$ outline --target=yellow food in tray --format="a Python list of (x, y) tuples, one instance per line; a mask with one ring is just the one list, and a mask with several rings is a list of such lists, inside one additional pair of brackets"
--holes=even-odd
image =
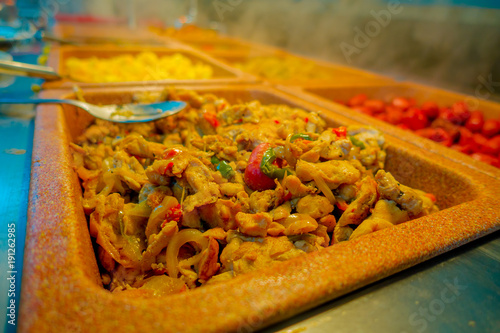
[(152, 52), (142, 52), (136, 55), (121, 55), (109, 58), (100, 58), (96, 57), (86, 58), (69, 57), (65, 62), (65, 73), (70, 77), (79, 81), (86, 82), (116, 82), (139, 81), (148, 81), (167, 80), (172, 79), (177, 80), (208, 79), (213, 76), (213, 70), (211, 66), (200, 62), (194, 62), (189, 58), (179, 53), (168, 55), (159, 56)]
[(280, 80), (303, 79), (328, 79), (332, 76), (325, 72), (325, 69), (318, 66), (312, 61), (310, 61), (288, 56), (284, 57), (268, 56), (252, 57), (244, 62), (235, 63), (234, 66), (240, 70), (266, 78)]
[(398, 183), (384, 168), (385, 154), (383, 136), (373, 128), (353, 127), (329, 128), (318, 114), (282, 105), (262, 105), (257, 101), (232, 105), (225, 100), (211, 94), (201, 95), (191, 91), (166, 90), (160, 97), (142, 95), (135, 99), (139, 102), (168, 99), (188, 101), (188, 108), (177, 115), (151, 123), (135, 124), (119, 124), (95, 120), (72, 145), (75, 167), (83, 188), (83, 207), (89, 219), (90, 233), (94, 240), (103, 283), (110, 291), (149, 297), (181, 292), (207, 284), (220, 282), (263, 267), (365, 235), (437, 211), (434, 196)]

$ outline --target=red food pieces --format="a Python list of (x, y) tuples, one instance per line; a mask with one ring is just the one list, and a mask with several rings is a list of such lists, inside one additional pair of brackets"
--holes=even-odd
[(498, 155), (500, 152), (500, 135), (498, 135), (486, 141), (481, 148), (480, 152), (491, 155)]
[(469, 156), (479, 161), (493, 165), (499, 167), (499, 162), (498, 158), (485, 154), (481, 153), (475, 153)]
[(464, 124), (469, 118), (470, 118), (471, 114), (467, 105), (464, 101), (460, 101), (455, 103), (452, 105), (452, 112), (455, 116), (457, 118), (460, 120), (460, 125)]
[(348, 100), (347, 105), (352, 107), (355, 106), (362, 106), (363, 104), (367, 99), (367, 95), (365, 94), (359, 94)]
[(485, 120), (482, 112), (478, 110), (472, 111), (465, 101), (459, 101), (449, 106), (439, 106), (435, 101), (426, 101), (418, 107), (414, 99), (401, 96), (397, 96), (387, 103), (377, 99), (370, 99), (366, 94), (358, 94), (350, 99), (347, 103), (353, 109), (357, 111), (394, 125), (404, 130), (411, 130), (424, 137), (466, 154), (474, 154), (475, 158), (484, 162), (500, 167), (500, 119), (493, 119)]
[(434, 141), (442, 144), (448, 147), (452, 145), (453, 141), (449, 133), (444, 130), (445, 129), (439, 128), (426, 128), (415, 131), (415, 133), (418, 135)]
[(473, 133), (465, 127), (460, 127), (459, 130), (459, 139), (458, 144), (461, 146), (473, 145), (474, 143), (473, 137)]
[(452, 109), (447, 107), (446, 107), (439, 109), (439, 113), (438, 118), (440, 118), (448, 121), (456, 125), (460, 125), (462, 124), (462, 120), (458, 115), (454, 113)]
[(433, 128), (441, 128), (447, 132), (450, 136), (452, 140), (452, 142), (456, 142), (459, 138), (460, 137), (460, 133), (459, 129), (463, 127), (461, 127), (456, 125), (446, 120), (441, 118), (437, 118), (432, 122), (430, 126)]
[(338, 138), (345, 138), (347, 135), (347, 128), (344, 126), (340, 126), (342, 127), (334, 128), (333, 127), (332, 132), (336, 134)]
[(384, 112), (385, 108), (385, 103), (381, 100), (373, 99), (369, 99), (364, 102), (363, 105), (364, 106), (372, 110), (373, 113), (375, 114)]
[(273, 179), (265, 175), (261, 170), (260, 165), (264, 154), (271, 145), (268, 143), (262, 143), (253, 150), (249, 159), (248, 164), (245, 170), (244, 175), (244, 181), (252, 190), (257, 191), (261, 191), (275, 188), (276, 185)]
[(211, 126), (215, 128), (219, 126), (220, 124), (217, 118), (217, 115), (214, 113), (209, 112), (205, 112), (204, 114), (203, 112), (203, 116)]
[(421, 108), (422, 112), (428, 117), (428, 119), (432, 120), (438, 117), (439, 113), (439, 109), (438, 105), (435, 102), (429, 101), (422, 103)]
[(403, 109), (393, 106), (390, 105), (386, 107), (386, 121), (394, 125), (397, 125), (401, 123), (404, 116), (404, 114)]
[(396, 107), (404, 111), (405, 110), (409, 109), (412, 105), (412, 103), (407, 99), (403, 97), (397, 97), (392, 100), (392, 106)]
[(480, 111), (473, 111), (470, 116), (465, 125), (466, 128), (473, 132), (478, 132), (482, 130), (484, 124), (484, 120), (483, 113)]
[(402, 123), (406, 125), (409, 128), (416, 131), (422, 129), (426, 128), (429, 124), (428, 118), (425, 115), (420, 109), (412, 107), (405, 113), (402, 119)]
[(495, 119), (489, 119), (484, 122), (484, 124), (482, 130), (482, 134), (487, 137), (491, 137), (495, 135), (500, 134), (500, 121), (499, 121)]

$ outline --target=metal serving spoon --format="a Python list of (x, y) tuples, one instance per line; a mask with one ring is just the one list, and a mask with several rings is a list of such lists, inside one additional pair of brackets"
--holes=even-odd
[(0, 60), (0, 73), (18, 76), (39, 77), (49, 81), (54, 80), (60, 80), (64, 78), (59, 74), (51, 67), (38, 65), (34, 65), (20, 62), (5, 60)]
[(0, 98), (0, 104), (40, 104), (44, 103), (53, 104), (69, 104), (80, 108), (97, 118), (113, 122), (124, 123), (146, 122), (156, 120), (176, 114), (185, 108), (187, 104), (181, 101), (170, 101), (147, 104), (135, 104), (113, 105), (98, 106), (84, 102), (75, 100), (61, 99), (22, 99)]

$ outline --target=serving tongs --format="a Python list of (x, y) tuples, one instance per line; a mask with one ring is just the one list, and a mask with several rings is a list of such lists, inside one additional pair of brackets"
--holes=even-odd
[(22, 76), (35, 77), (42, 78), (48, 81), (60, 80), (65, 78), (59, 74), (51, 67), (38, 65), (34, 65), (20, 62), (5, 60), (0, 60), (0, 73), (12, 75), (17, 76)]

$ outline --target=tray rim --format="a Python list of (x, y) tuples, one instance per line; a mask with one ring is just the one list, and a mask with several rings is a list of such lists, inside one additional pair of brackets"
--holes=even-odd
[[(500, 210), (496, 207), (500, 196), (491, 188), (500, 182), (431, 153), (421, 157), (428, 160), (436, 159), (477, 186), (478, 197), (467, 204), (461, 204), (444, 211), (391, 228), (392, 232), (385, 229), (353, 241), (342, 243), (318, 252), (280, 263), (275, 266), (240, 276), (226, 283), (203, 287), (191, 292), (158, 299), (140, 300), (124, 297), (115, 297), (98, 286), (98, 277), (75, 267), (63, 266), (69, 261), (90, 264), (95, 263), (95, 255), (87, 259), (89, 238), (73, 245), (67, 236), (75, 236), (84, 231), (77, 221), (84, 213), (63, 203), (76, 204), (76, 198), (71, 188), (76, 176), (69, 165), (59, 170), (61, 159), (39, 160), (46, 153), (68, 154), (67, 134), (64, 130), (64, 117), (61, 107), (44, 105), (37, 108), (28, 218), (28, 222), (19, 323), (20, 332), (78, 328), (82, 331), (111, 331), (119, 327), (127, 331), (154, 329), (164, 331), (185, 330), (187, 321), (191, 324), (189, 328), (198, 331), (254, 330), (269, 325), (390, 275), (499, 229), (500, 225)], [(310, 109), (317, 109), (314, 105), (267, 86), (225, 87), (234, 90), (254, 89), (268, 92)], [(409, 245), (407, 236), (411, 234), (428, 240)], [(43, 97), (58, 96), (68, 91), (43, 91)], [(48, 179), (42, 176), (53, 170), (60, 172), (57, 177)], [(253, 296), (267, 286), (266, 293), (256, 300)], [(342, 263), (345, 271), (340, 272), (331, 263)], [(475, 218), (471, 221), (459, 217), (467, 213)], [(408, 143), (400, 142), (410, 150), (423, 152), (418, 148), (409, 147)], [(210, 90), (218, 87), (198, 86), (198, 90)], [(115, 92), (131, 89), (115, 87), (109, 90)], [(428, 233), (429, 223), (434, 225), (433, 233)], [(124, 317), (129, 319), (124, 326), (120, 319)], [(64, 268), (65, 276), (56, 274)], [(391, 142), (398, 143), (399, 139), (391, 137)], [(336, 274), (336, 280), (328, 279), (332, 274)], [(373, 248), (373, 241), (378, 242), (379, 247)], [(342, 121), (353, 122), (343, 116)], [(158, 316), (162, 316), (162, 322), (158, 323)], [(88, 89), (97, 92), (103, 89)], [(70, 161), (66, 155), (63, 160)]]

